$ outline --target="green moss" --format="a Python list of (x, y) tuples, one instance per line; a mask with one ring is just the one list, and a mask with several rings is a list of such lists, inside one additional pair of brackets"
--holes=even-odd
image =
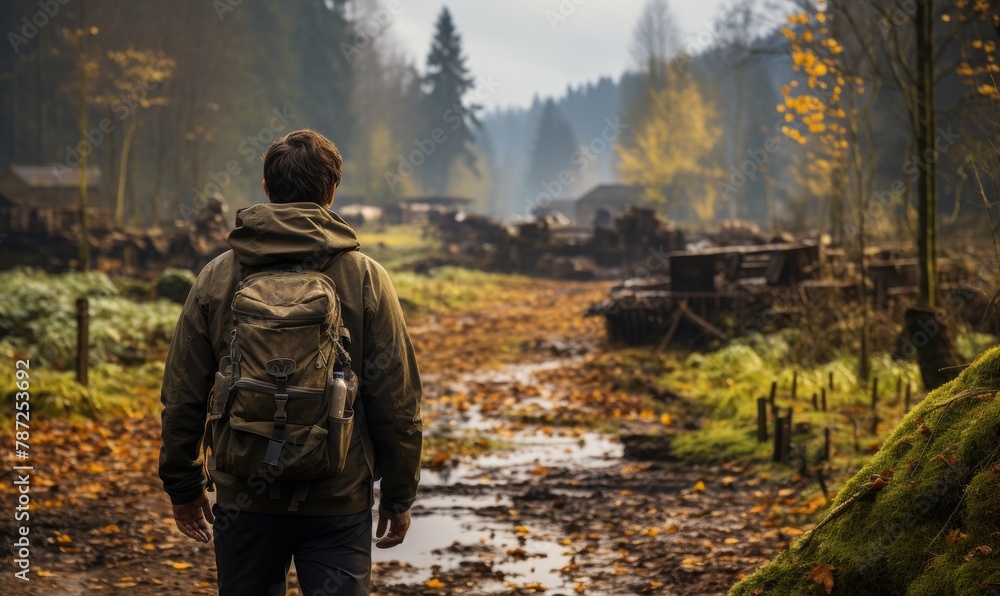
[(957, 379), (933, 392), (904, 419), (880, 450), (843, 488), (832, 506), (846, 503), (875, 473), (892, 477), (885, 487), (851, 503), (840, 516), (799, 541), (758, 572), (735, 586), (731, 594), (817, 594), (819, 586), (805, 578), (816, 563), (834, 565), (835, 594), (973, 594), (1000, 588), (1000, 401), (994, 393), (1000, 386), (1000, 347), (984, 354)]

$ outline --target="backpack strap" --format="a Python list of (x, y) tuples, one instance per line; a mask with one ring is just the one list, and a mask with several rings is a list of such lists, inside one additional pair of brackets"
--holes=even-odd
[(280, 454), (283, 446), (287, 420), (286, 406), (289, 398), (287, 391), (287, 385), (288, 379), (296, 364), (294, 360), (283, 358), (271, 360), (265, 363), (265, 371), (275, 378), (277, 387), (274, 397), (276, 407), (273, 430), (263, 461), (266, 465), (277, 466)]

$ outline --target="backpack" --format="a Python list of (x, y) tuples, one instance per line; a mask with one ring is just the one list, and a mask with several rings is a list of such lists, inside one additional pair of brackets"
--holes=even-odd
[[(258, 478), (270, 484), (275, 497), (278, 482), (299, 481), (289, 510), (294, 511), (308, 489), (309, 481), (333, 476), (344, 470), (355, 423), (354, 404), (359, 382), (350, 365), (350, 335), (341, 318), (341, 306), (333, 280), (323, 273), (279, 264), (246, 276), (238, 285), (231, 304), (235, 325), (231, 335), (231, 353), (222, 359), (210, 397), (208, 470), (233, 475), (247, 482)], [(342, 372), (347, 386), (347, 399), (343, 417), (334, 416), (331, 410), (335, 376)]]

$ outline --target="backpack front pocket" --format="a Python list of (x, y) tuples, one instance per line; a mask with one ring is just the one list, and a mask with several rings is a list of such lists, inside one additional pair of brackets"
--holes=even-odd
[(218, 463), (220, 469), (236, 475), (248, 478), (257, 477), (272, 478), (276, 480), (296, 480), (320, 477), (334, 473), (326, 447), (329, 430), (318, 425), (305, 426), (289, 423), (286, 428), (284, 440), (276, 465), (270, 465), (264, 462), (266, 452), (273, 430), (273, 421), (248, 421), (231, 412), (227, 427), (220, 436), (220, 442), (225, 442), (226, 448), (221, 451), (226, 457)]

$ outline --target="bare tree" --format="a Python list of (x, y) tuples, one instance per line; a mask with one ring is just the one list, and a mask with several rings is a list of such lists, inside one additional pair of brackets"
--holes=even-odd
[(632, 45), (630, 50), (637, 69), (655, 81), (671, 58), (676, 54), (679, 48), (679, 31), (676, 20), (671, 10), (667, 0), (649, 0), (645, 6), (639, 21), (635, 27)]

